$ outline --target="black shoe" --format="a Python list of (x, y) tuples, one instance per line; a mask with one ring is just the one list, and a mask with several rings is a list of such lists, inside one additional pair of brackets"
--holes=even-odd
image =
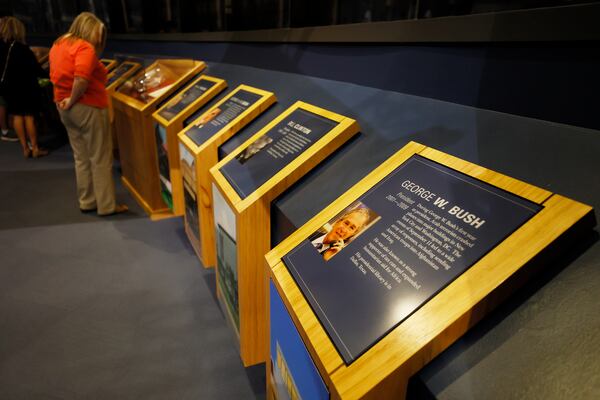
[(80, 212), (84, 214), (93, 213), (97, 211), (97, 208), (88, 209), (84, 209), (80, 208)]
[(2, 133), (1, 138), (2, 141), (15, 142), (16, 142), (19, 140), (17, 136), (14, 131), (9, 130), (6, 134)]

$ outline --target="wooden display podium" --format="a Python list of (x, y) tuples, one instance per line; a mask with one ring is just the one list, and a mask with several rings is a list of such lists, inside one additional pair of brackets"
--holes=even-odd
[[(552, 248), (559, 251), (595, 224), (593, 209), (588, 206), (424, 146), (411, 142), (267, 254), (266, 268), (270, 277), (269, 361), (267, 365), (268, 398), (308, 398), (361, 399), (405, 398), (409, 378), (466, 332), (501, 301), (522, 285), (527, 277), (543, 266)], [(360, 214), (369, 216), (340, 247), (327, 257), (328, 247), (337, 225)], [(320, 244), (313, 233), (325, 232)]]
[(111, 129), (113, 156), (115, 159), (119, 159), (118, 141), (116, 133), (116, 128), (114, 120), (114, 111), (112, 98), (112, 94), (117, 87), (139, 70), (141, 67), (140, 63), (129, 61), (124, 61), (117, 67), (108, 73), (106, 86), (109, 100), (108, 106), (109, 118)]
[(177, 135), (185, 126), (186, 120), (227, 87), (225, 80), (205, 75), (201, 75), (155, 112), (153, 116), (157, 124), (156, 133), (160, 178), (163, 198), (173, 213), (179, 216), (184, 214), (184, 205), (183, 184), (179, 161), (179, 145)]
[[(152, 114), (163, 101), (180, 88), (193, 76), (203, 70), (206, 66), (203, 62), (192, 60), (172, 60), (166, 59), (157, 61), (134, 76), (123, 82), (116, 90), (111, 93), (113, 107), (115, 132), (117, 137), (122, 171), (122, 182), (141, 206), (153, 219), (172, 216), (162, 198), (160, 186), (154, 122)], [(151, 90), (145, 90), (146, 85), (153, 85)]]
[(107, 70), (108, 73), (110, 73), (118, 64), (117, 60), (111, 59), (106, 59), (104, 58), (100, 60)]
[(239, 338), (241, 358), (245, 367), (265, 361), (267, 354), (265, 343), (266, 333), (265, 285), (266, 281), (263, 257), (271, 246), (271, 233), (270, 208), (273, 200), (358, 132), (358, 124), (356, 120), (298, 101), (210, 170), (214, 182), (213, 197), (217, 246), (217, 291), (219, 300), (228, 321)]
[(273, 93), (245, 85), (240, 85), (234, 90), (181, 131), (178, 136), (180, 144), (180, 167), (183, 175), (185, 218), (184, 222), (186, 233), (197, 255), (205, 268), (213, 267), (216, 263), (215, 236), (212, 197), (212, 187), (210, 178), (209, 169), (218, 162), (218, 150), (220, 146), (260, 115), (276, 102), (276, 97)]

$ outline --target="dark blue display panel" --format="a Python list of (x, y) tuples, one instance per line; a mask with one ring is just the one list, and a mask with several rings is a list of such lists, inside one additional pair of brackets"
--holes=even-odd
[(241, 198), (245, 198), (306, 150), (313, 144), (339, 124), (334, 121), (300, 108), (295, 110), (270, 130), (251, 144), (235, 157), (221, 168), (221, 172)]
[(119, 66), (113, 71), (113, 75), (109, 78), (106, 85), (107, 87), (111, 85), (112, 84), (126, 73), (136, 65), (134, 64), (124, 63)]
[(272, 281), (270, 281), (270, 350), (273, 369), (274, 388), (277, 393), (277, 399), (281, 400), (290, 399), (304, 399), (309, 400), (329, 399), (329, 393), (293, 322), (290, 317), (281, 298)]
[(364, 352), (539, 211), (541, 206), (419, 156), (414, 155), (356, 201), (291, 251), (283, 260), (317, 315), (345, 362), (349, 364)]
[(195, 83), (195, 84), (173, 97), (169, 102), (159, 113), (160, 116), (166, 120), (169, 121), (179, 113), (204, 94), (208, 90), (214, 86), (217, 82), (205, 79), (201, 79)]
[(203, 118), (194, 122), (194, 125), (184, 133), (197, 145), (200, 146), (218, 132), (225, 126), (245, 111), (262, 97), (261, 95), (243, 90), (239, 90), (233, 95), (218, 107), (214, 108), (209, 112), (204, 114)]

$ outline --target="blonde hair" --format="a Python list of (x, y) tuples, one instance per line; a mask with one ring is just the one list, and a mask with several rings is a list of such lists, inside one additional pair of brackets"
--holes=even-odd
[(67, 33), (58, 38), (56, 42), (66, 39), (74, 40), (75, 39), (81, 39), (86, 41), (93, 45), (99, 54), (104, 48), (106, 41), (106, 28), (103, 22), (93, 14), (89, 12), (82, 12), (74, 19)]
[(21, 21), (14, 17), (10, 16), (2, 18), (0, 25), (0, 39), (8, 43), (15, 41), (25, 44), (25, 26)]

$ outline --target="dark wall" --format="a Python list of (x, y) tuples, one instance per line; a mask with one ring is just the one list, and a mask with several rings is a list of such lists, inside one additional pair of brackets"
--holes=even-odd
[(528, 43), (463, 45), (361, 45), (225, 43), (109, 41), (107, 53), (156, 54), (195, 58), (208, 61), (249, 66), (263, 69), (294, 73), (353, 83), (364, 86), (432, 98), (465, 105), (589, 128), (600, 129), (600, 122), (595, 116), (594, 99), (600, 86), (600, 62), (596, 59), (598, 42), (554, 44), (532, 44)]

